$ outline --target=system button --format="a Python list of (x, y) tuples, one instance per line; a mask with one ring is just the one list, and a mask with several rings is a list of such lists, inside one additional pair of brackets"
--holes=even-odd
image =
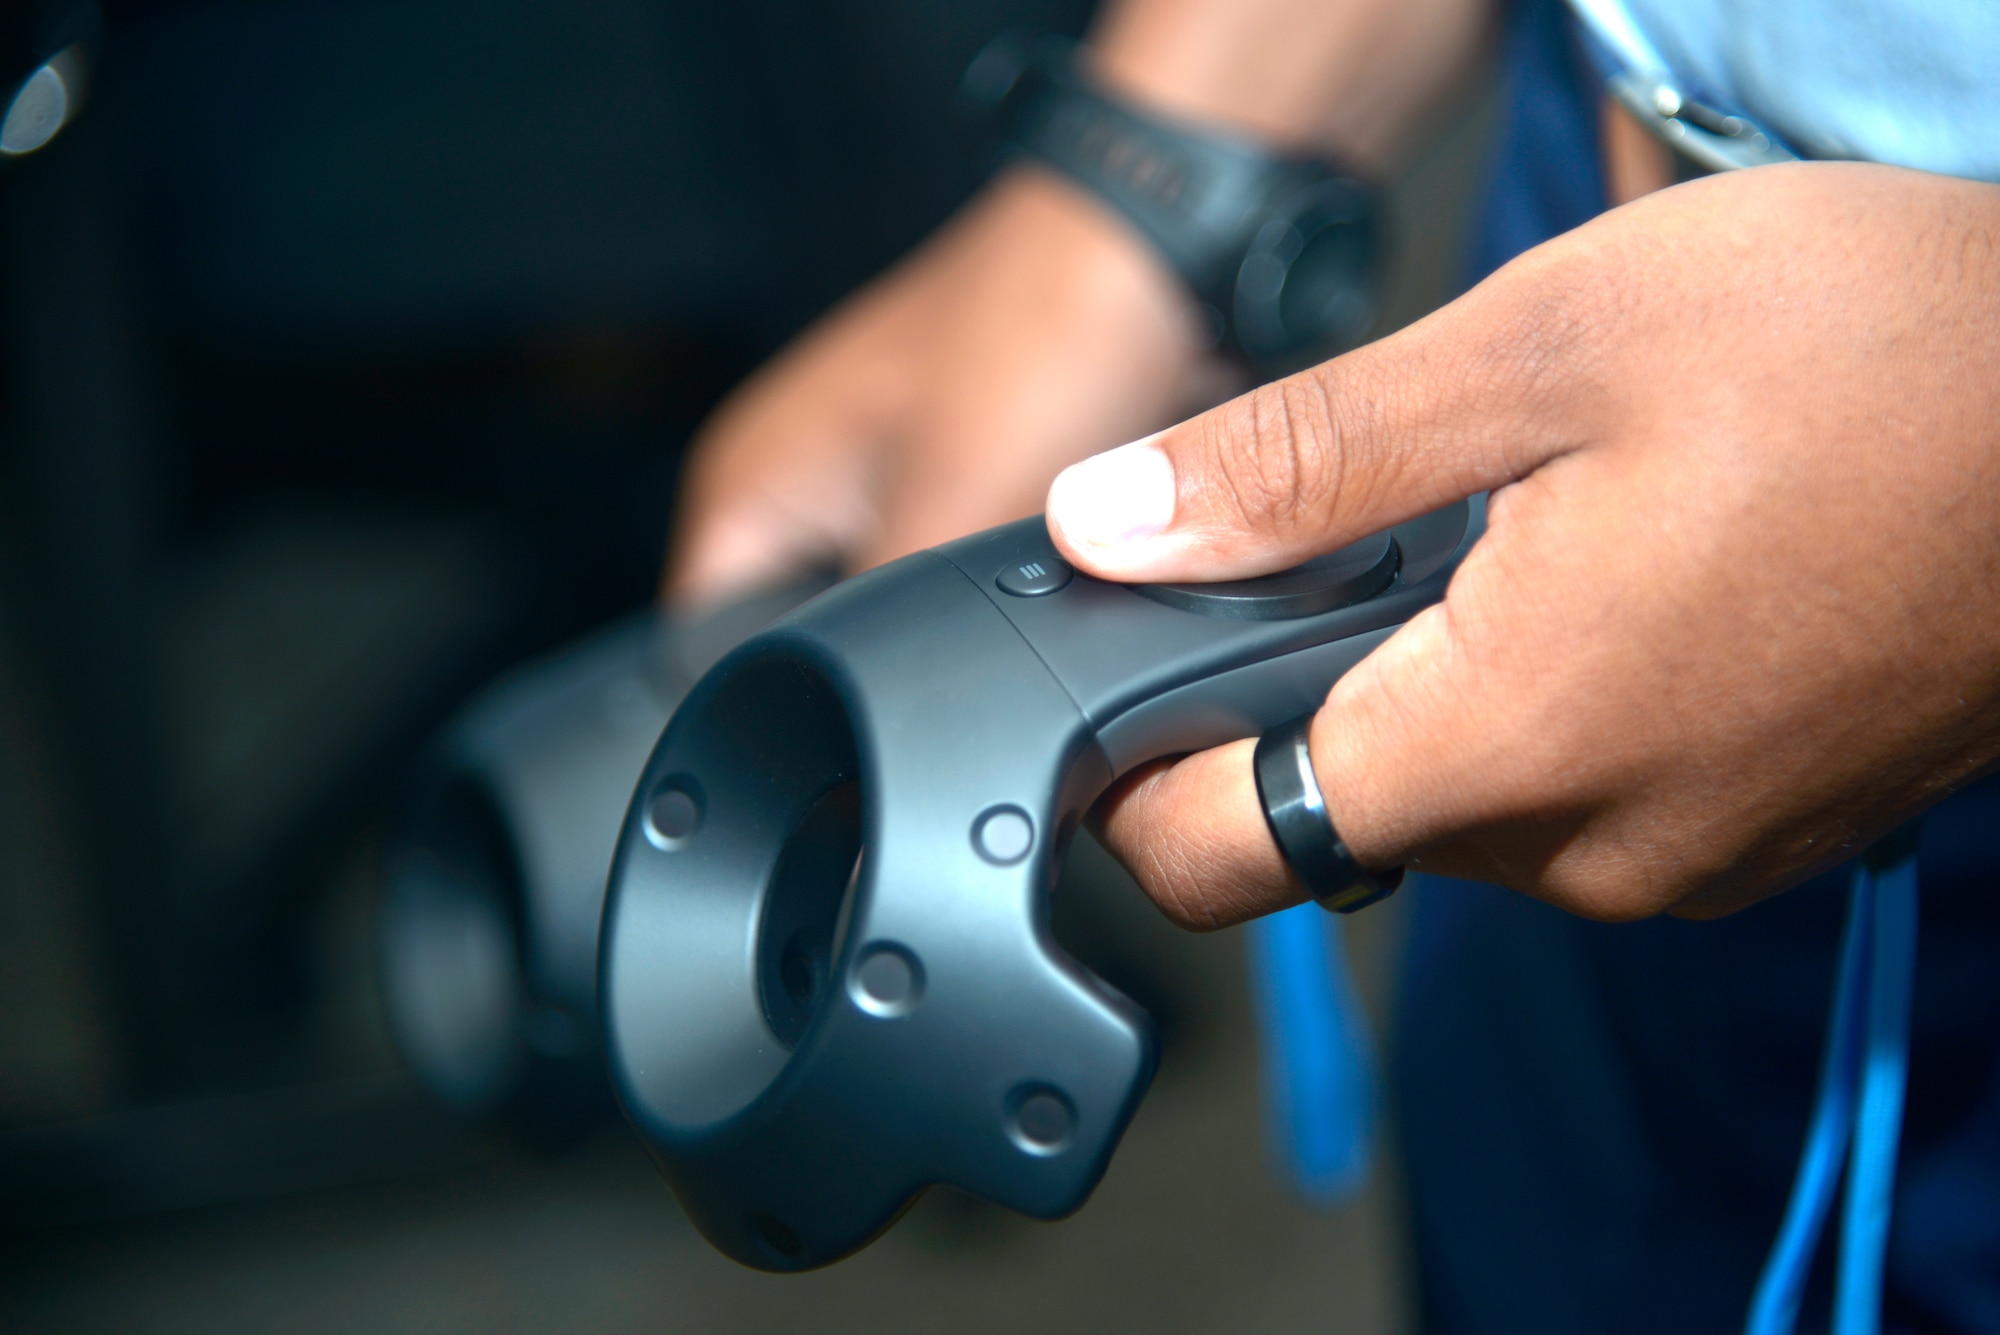
[(1060, 558), (1052, 555), (1042, 555), (1022, 559), (1001, 568), (994, 580), (1001, 591), (1017, 597), (1039, 597), (1058, 591), (1069, 583), (1073, 575), (1072, 567)]

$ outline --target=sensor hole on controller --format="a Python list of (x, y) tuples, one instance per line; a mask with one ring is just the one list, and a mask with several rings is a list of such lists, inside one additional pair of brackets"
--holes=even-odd
[(982, 859), (996, 866), (1011, 866), (1025, 859), (1032, 850), (1034, 842), (1034, 822), (1027, 812), (1016, 806), (1008, 804), (989, 808), (976, 819), (972, 831), (973, 847)]
[(804, 1245), (795, 1232), (773, 1214), (761, 1211), (751, 1211), (746, 1219), (757, 1238), (778, 1258), (788, 1262), (797, 1260), (804, 1255)]
[(1009, 1137), (1023, 1152), (1039, 1157), (1050, 1157), (1067, 1149), (1074, 1137), (1076, 1122), (1075, 1106), (1062, 1091), (1046, 1084), (1028, 1084), (1017, 1088), (1006, 1102), (1005, 1123)]
[(861, 952), (851, 973), (850, 991), (856, 1006), (878, 1018), (893, 1019), (910, 1013), (921, 998), (924, 985), (924, 971), (916, 956), (905, 947), (892, 943), (874, 943)]
[(644, 817), (644, 832), (649, 842), (666, 852), (682, 848), (700, 827), (702, 816), (702, 805), (698, 787), (690, 777), (670, 776), (657, 785), (648, 800)]

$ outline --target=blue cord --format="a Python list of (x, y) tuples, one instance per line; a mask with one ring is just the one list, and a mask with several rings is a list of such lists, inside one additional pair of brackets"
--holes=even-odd
[(1872, 1335), (1879, 1328), (1887, 1244), (1907, 1076), (1909, 1023), (1917, 940), (1917, 870), (1913, 856), (1875, 875), (1874, 936), (1865, 1051), (1862, 1055), (1859, 1109), (1844, 1207), (1833, 1325), (1833, 1335)]
[(1341, 921), (1310, 903), (1253, 921), (1248, 936), (1253, 986), (1264, 1050), (1263, 1070), (1270, 1143), (1283, 1173), (1306, 1198), (1320, 1205), (1340, 1205), (1352, 1199), (1366, 1182), (1373, 1136), (1375, 1078), (1369, 1033), (1346, 960)]
[(1913, 839), (1907, 856), (1879, 874), (1864, 862), (1855, 868), (1829, 1027), (1812, 1118), (1784, 1219), (1755, 1291), (1745, 1327), (1746, 1335), (1791, 1335), (1849, 1141), (1854, 1145), (1844, 1204), (1833, 1335), (1874, 1335), (1880, 1324), (1882, 1285), (1907, 1066), (1908, 1020), (1915, 965), (1917, 873)]
[[(1908, 1030), (1917, 941), (1917, 869), (1913, 837), (1907, 854), (1882, 871), (1856, 864), (1812, 1118), (1783, 1222), (1757, 1286), (1745, 1326), (1746, 1335), (1791, 1335), (1850, 1142), (1832, 1335), (1875, 1335), (1880, 1326), (1884, 1272), (1907, 1074)], [(1334, 1206), (1352, 1199), (1366, 1181), (1373, 1139), (1374, 1083), (1372, 1047), (1345, 957), (1340, 922), (1308, 904), (1254, 921), (1249, 934), (1254, 991), (1266, 1051), (1263, 1066), (1273, 1147), (1288, 1175), (1305, 1197)]]
[(1793, 1330), (1801, 1297), (1851, 1134), (1854, 1117), (1856, 1074), (1859, 1065), (1860, 1001), (1867, 984), (1873, 923), (1874, 882), (1866, 870), (1857, 866), (1834, 991), (1832, 1016), (1806, 1142), (1779, 1234), (1756, 1289), (1746, 1327), (1746, 1335), (1786, 1335)]

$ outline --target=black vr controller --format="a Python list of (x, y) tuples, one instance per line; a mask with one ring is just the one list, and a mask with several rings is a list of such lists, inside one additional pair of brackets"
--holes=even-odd
[(1226, 584), (1116, 585), (1070, 572), (1035, 518), (917, 554), (836, 586), (732, 651), (687, 695), (645, 767), (619, 840), (601, 934), (598, 990), (615, 1091), (689, 1216), (717, 1248), (751, 1267), (788, 1272), (830, 1263), (867, 1244), (929, 1185), (944, 1182), (1046, 1220), (1075, 1211), (1096, 1185), (1155, 1068), (1150, 1018), (1053, 945), (1049, 893), (1066, 844), (1087, 808), (1120, 775), (1146, 761), (1255, 735), (1319, 707), (1334, 682), (1419, 609), (1436, 601), (1483, 526), (1483, 498), (1461, 502), (1275, 576)]

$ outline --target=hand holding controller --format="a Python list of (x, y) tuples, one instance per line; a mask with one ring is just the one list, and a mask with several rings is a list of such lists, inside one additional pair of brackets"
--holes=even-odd
[(1464, 501), (1273, 577), (1214, 585), (1117, 585), (1071, 572), (1038, 519), (1010, 524), (904, 559), (837, 586), (746, 643), (705, 676), (678, 711), (645, 769), (621, 838), (603, 924), (599, 983), (608, 1052), (619, 1097), (693, 1221), (723, 1252), (761, 1269), (796, 1270), (830, 1262), (867, 1243), (927, 1185), (944, 1181), (1042, 1219), (1074, 1211), (1094, 1187), (1154, 1070), (1154, 1039), (1146, 1015), (1057, 950), (1047, 933), (1049, 887), (1077, 821), (1115, 778), (1150, 760), (1256, 735), (1317, 708), (1333, 682), (1419, 609), (1435, 602), (1483, 525), (1483, 501)]

